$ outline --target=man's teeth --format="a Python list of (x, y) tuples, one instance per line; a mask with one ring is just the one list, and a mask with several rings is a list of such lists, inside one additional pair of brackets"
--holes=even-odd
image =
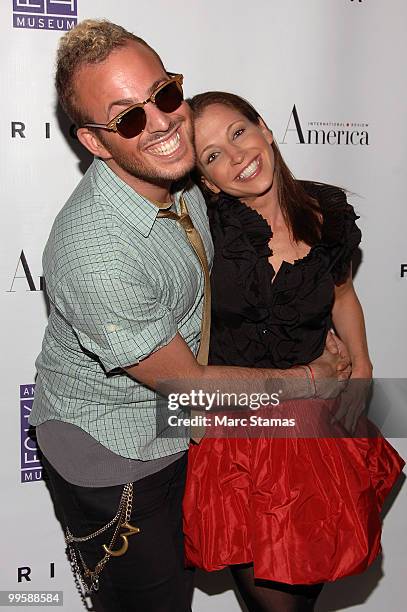
[(259, 161), (260, 160), (256, 159), (248, 165), (239, 176), (238, 178), (241, 179), (245, 179), (252, 175), (257, 169), (259, 165)]
[(171, 139), (166, 141), (158, 146), (150, 149), (153, 154), (162, 155), (162, 156), (169, 155), (173, 153), (178, 149), (180, 142), (180, 137), (178, 131)]

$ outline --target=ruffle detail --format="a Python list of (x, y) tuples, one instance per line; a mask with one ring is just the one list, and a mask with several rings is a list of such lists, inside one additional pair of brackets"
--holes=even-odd
[(302, 181), (303, 186), (307, 193), (318, 201), (323, 217), (322, 234), (319, 246), (330, 250), (330, 267), (335, 284), (340, 284), (344, 282), (349, 274), (352, 258), (361, 240), (361, 232), (355, 223), (359, 216), (355, 214), (354, 209), (347, 201), (345, 192), (338, 187), (324, 184)]
[(268, 244), (273, 232), (265, 219), (256, 211), (234, 197), (221, 193), (215, 206), (211, 206), (208, 211), (215, 248), (215, 260), (212, 278), (213, 292), (213, 340), (211, 344), (211, 363), (233, 363), (237, 365), (253, 367), (288, 367), (297, 364), (310, 362), (322, 353), (327, 332), (330, 326), (334, 284), (347, 275), (352, 255), (360, 239), (360, 232), (355, 224), (356, 216), (343, 191), (335, 187), (304, 182), (305, 190), (318, 201), (323, 217), (321, 241), (312, 247), (307, 255), (293, 264), (283, 263), (276, 277), (268, 258), (272, 254)]
[(271, 284), (274, 274), (272, 267), (268, 263), (268, 257), (272, 254), (268, 244), (272, 235), (272, 231), (265, 219), (256, 211), (243, 204), (237, 199), (222, 193), (219, 198), (215, 209), (209, 209), (208, 212), (215, 244), (224, 260), (228, 260), (233, 268), (236, 283), (239, 285), (242, 310), (241, 314), (247, 319), (253, 321), (260, 321), (265, 319), (268, 315), (271, 294), (267, 289)]

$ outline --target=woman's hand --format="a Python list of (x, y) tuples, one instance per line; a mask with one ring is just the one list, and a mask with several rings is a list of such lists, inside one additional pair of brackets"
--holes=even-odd
[(349, 383), (341, 396), (337, 411), (332, 418), (331, 423), (340, 422), (348, 433), (354, 434), (357, 429), (360, 417), (366, 412), (367, 404), (370, 396), (372, 379), (372, 365), (369, 360), (364, 363), (355, 364), (353, 368)]

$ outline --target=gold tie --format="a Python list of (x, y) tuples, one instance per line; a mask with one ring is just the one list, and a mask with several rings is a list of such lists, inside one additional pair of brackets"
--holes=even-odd
[[(173, 219), (179, 222), (185, 231), (188, 239), (201, 265), (204, 275), (204, 298), (203, 313), (201, 325), (201, 337), (199, 349), (196, 357), (197, 361), (200, 365), (207, 365), (208, 360), (210, 333), (211, 315), (211, 291), (209, 269), (205, 248), (201, 236), (194, 226), (188, 212), (187, 205), (182, 195), (180, 198), (180, 206), (181, 216), (169, 210), (163, 210), (161, 204), (157, 217), (164, 217)], [(193, 426), (191, 429), (191, 438), (195, 443), (199, 443), (205, 434), (205, 426)], [(191, 417), (198, 416), (202, 413), (191, 409)]]
[(204, 275), (204, 298), (203, 313), (201, 327), (201, 337), (199, 349), (196, 357), (197, 361), (200, 365), (207, 365), (208, 361), (211, 315), (211, 293), (209, 269), (205, 248), (200, 234), (194, 226), (188, 212), (187, 205), (182, 195), (180, 198), (180, 215), (168, 210), (160, 210), (156, 216), (161, 218), (164, 217), (173, 219), (179, 222), (185, 231), (188, 239), (201, 265)]

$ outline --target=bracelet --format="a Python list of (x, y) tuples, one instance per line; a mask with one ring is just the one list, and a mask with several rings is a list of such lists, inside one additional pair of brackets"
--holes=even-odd
[(310, 384), (312, 390), (312, 394), (311, 399), (317, 398), (317, 391), (315, 378), (314, 373), (310, 365), (306, 364), (302, 366), (305, 369), (307, 378)]

